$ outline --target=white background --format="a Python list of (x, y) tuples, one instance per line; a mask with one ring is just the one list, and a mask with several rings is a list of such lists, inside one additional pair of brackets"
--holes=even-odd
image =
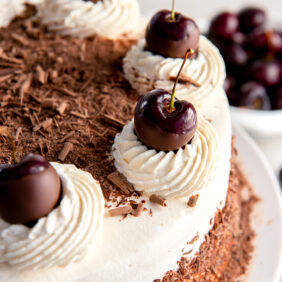
[[(236, 10), (242, 7), (249, 5), (259, 6), (267, 10), (267, 12), (272, 19), (279, 20), (282, 26), (282, 0), (258, 0), (254, 1), (238, 0), (175, 0), (176, 11), (180, 7), (185, 7), (183, 12), (188, 16), (192, 17), (197, 20), (204, 18), (209, 18), (221, 10), (227, 9), (232, 10)], [(159, 7), (160, 1), (150, 0), (139, 0), (141, 4), (143, 11), (152, 11), (151, 13), (155, 12)], [(161, 0), (163, 4), (163, 8), (171, 9), (171, 0)]]

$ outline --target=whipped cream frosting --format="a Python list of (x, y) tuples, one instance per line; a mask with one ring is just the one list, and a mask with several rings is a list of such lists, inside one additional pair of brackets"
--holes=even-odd
[[(205, 37), (201, 35), (199, 45), (198, 56), (193, 59), (188, 59), (182, 71), (182, 74), (194, 80), (200, 84), (200, 87), (178, 83), (176, 89), (176, 97), (180, 99), (188, 100), (196, 106), (200, 106), (204, 103), (210, 103), (215, 100), (214, 93), (222, 89), (225, 77), (225, 69), (224, 62), (217, 48)], [(137, 45), (132, 47), (124, 59), (123, 66), (125, 76), (132, 86), (140, 95), (144, 95), (152, 89), (163, 89), (171, 91), (174, 83), (170, 78), (176, 76), (184, 59), (178, 58), (165, 58), (144, 49), (146, 44), (144, 39), (140, 39)]]
[(115, 141), (113, 147), (113, 155), (115, 159), (115, 165), (120, 172), (125, 175), (128, 181), (133, 184), (136, 191), (142, 191), (148, 194), (157, 194), (166, 197), (178, 197), (189, 196), (194, 192), (199, 190), (206, 186), (211, 180), (213, 176), (217, 171), (219, 157), (218, 138), (213, 126), (200, 115), (198, 113), (198, 122), (197, 129), (191, 142), (176, 151), (170, 151), (166, 152), (153, 149), (149, 149), (139, 140), (134, 131), (134, 122), (132, 121), (123, 128), (122, 132), (115, 137)]
[(49, 29), (63, 35), (67, 35), (79, 37), (85, 37), (97, 34), (103, 37), (114, 39), (124, 35), (130, 38), (139, 38), (143, 35), (146, 21), (140, 14), (140, 9), (137, 0), (105, 0), (94, 3), (92, 1), (74, 0), (45, 0), (42, 4), (38, 6), (38, 15), (40, 18), (42, 23), (47, 25)]
[(0, 219), (0, 262), (5, 262), (18, 269), (34, 269), (49, 268), (53, 266), (65, 266), (71, 262), (80, 260), (86, 252), (90, 242), (95, 238), (102, 224), (104, 215), (104, 200), (100, 186), (92, 177), (89, 173), (79, 170), (73, 165), (68, 165), (55, 163), (51, 163), (54, 167), (61, 178), (63, 189), (63, 196), (60, 205), (56, 208), (47, 216), (40, 219), (33, 228), (29, 228), (23, 225), (15, 224), (10, 224)]

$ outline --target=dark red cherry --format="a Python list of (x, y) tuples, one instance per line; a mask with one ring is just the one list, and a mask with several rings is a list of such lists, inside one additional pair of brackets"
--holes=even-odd
[(249, 72), (251, 78), (259, 82), (265, 86), (267, 87), (270, 86), (278, 86), (281, 80), (281, 65), (276, 61), (257, 60), (251, 64)]
[(243, 66), (247, 64), (249, 58), (248, 54), (244, 48), (240, 45), (239, 44), (227, 43), (229, 44), (226, 43), (220, 50), (223, 57), (227, 65), (238, 66)]
[(273, 108), (276, 109), (282, 110), (282, 86), (281, 86), (274, 92), (273, 103)]
[(249, 47), (250, 48), (257, 51), (264, 52), (270, 52), (277, 53), (282, 52), (282, 36), (280, 32), (273, 30), (255, 30), (254, 32), (250, 34), (247, 43)]
[(239, 90), (238, 97), (238, 106), (245, 107), (252, 109), (261, 110), (268, 110), (271, 108), (270, 101), (269, 97), (268, 97), (266, 89), (260, 84), (257, 82), (253, 81), (249, 81), (242, 85)]
[(266, 30), (258, 29), (256, 30), (250, 34), (249, 34), (247, 42), (249, 48), (260, 51), (264, 51), (264, 52), (268, 51), (268, 41), (265, 31)]
[(235, 87), (236, 86), (236, 82), (234, 78), (228, 75), (227, 75), (225, 80), (224, 83), (224, 89), (226, 93), (229, 103), (234, 106), (237, 106), (237, 95)]
[(136, 134), (144, 144), (155, 149), (164, 151), (177, 150), (189, 142), (192, 138), (195, 132), (197, 125), (197, 116), (196, 111), (193, 105), (187, 101), (180, 101), (175, 98), (174, 106), (174, 110), (170, 111), (171, 94), (164, 90), (157, 89), (150, 92), (139, 100), (136, 106), (134, 116), (134, 122)]
[(48, 214), (55, 207), (59, 200), (61, 193), (61, 186), (60, 179), (54, 168), (42, 157), (38, 155), (30, 154), (25, 157), (17, 165), (0, 165), (0, 217), (4, 219), (5, 221), (16, 224), (24, 224), (38, 219)]
[(264, 25), (266, 21), (266, 15), (264, 11), (262, 9), (253, 7), (249, 7), (242, 9), (239, 13), (240, 30), (244, 32), (244, 33), (248, 33), (255, 29)]
[(233, 76), (237, 77), (242, 75), (243, 74), (242, 70), (243, 69), (241, 68), (246, 66), (249, 60), (249, 55), (245, 49), (240, 45), (238, 44), (234, 44), (230, 42), (220, 46), (220, 51), (224, 59), (226, 66), (227, 73)]
[(282, 53), (282, 33), (274, 30), (272, 31), (268, 31), (267, 34), (269, 49), (270, 52), (278, 53)]
[(232, 36), (232, 38), (231, 38), (233, 43), (241, 44), (244, 45), (247, 40), (247, 39), (246, 35), (241, 32), (237, 31), (239, 32), (235, 32)]
[(233, 35), (239, 30), (239, 19), (237, 15), (237, 14), (229, 12), (223, 12), (218, 15), (212, 19), (210, 26), (209, 33), (217, 38), (219, 38), (231, 40)]
[(230, 77), (232, 76), (227, 75), (225, 79), (224, 84), (223, 86), (226, 93), (228, 95), (230, 94), (235, 85), (235, 81), (234, 78)]
[(165, 57), (182, 58), (185, 56), (186, 51), (190, 48), (196, 51), (199, 45), (200, 32), (198, 27), (196, 23), (190, 18), (186, 17), (179, 13), (175, 13), (175, 18), (173, 21), (171, 18), (172, 13), (168, 10), (162, 10), (155, 14), (150, 21), (147, 27), (146, 32), (146, 49), (156, 54), (161, 55)]

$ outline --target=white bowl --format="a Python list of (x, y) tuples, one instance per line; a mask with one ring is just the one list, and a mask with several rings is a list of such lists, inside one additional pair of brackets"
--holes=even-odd
[(270, 110), (266, 111), (262, 110), (253, 110), (244, 108), (240, 108), (232, 106), (230, 106), (231, 110), (231, 114), (232, 118), (240, 124), (255, 137), (260, 137), (260, 138), (264, 137), (268, 138), (272, 136), (277, 136), (282, 135), (282, 110)]

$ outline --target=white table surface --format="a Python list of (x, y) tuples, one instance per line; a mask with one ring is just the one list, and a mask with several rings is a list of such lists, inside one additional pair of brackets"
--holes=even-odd
[[(278, 136), (269, 138), (256, 138), (252, 135), (253, 138), (259, 146), (267, 158), (275, 172), (276, 176), (278, 176), (279, 171), (282, 167), (282, 135)], [(281, 274), (280, 282), (282, 282), (282, 276)]]

